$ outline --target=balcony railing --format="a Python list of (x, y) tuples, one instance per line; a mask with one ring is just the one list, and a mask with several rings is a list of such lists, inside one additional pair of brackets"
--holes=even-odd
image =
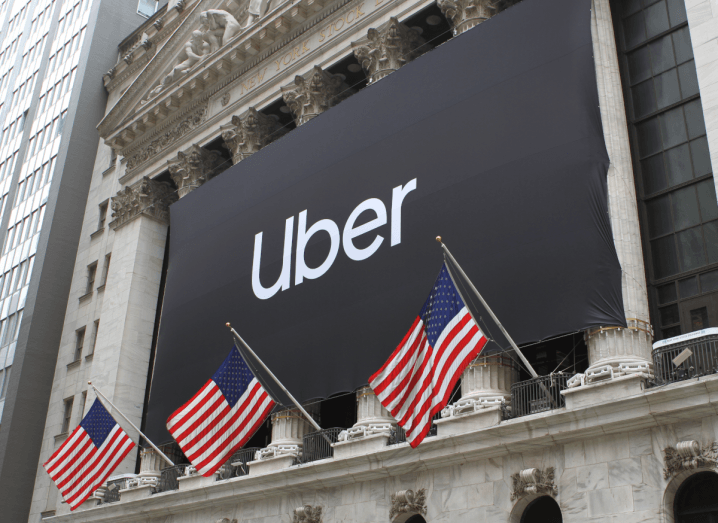
[(248, 475), (249, 469), (248, 463), (254, 460), (255, 453), (261, 449), (258, 447), (252, 447), (250, 448), (243, 448), (238, 451), (228, 460), (228, 464), (232, 467), (232, 477), (239, 477)]
[(567, 389), (567, 382), (570, 377), (569, 374), (559, 372), (546, 376), (542, 376), (513, 384), (511, 388), (511, 417), (515, 418), (546, 411), (558, 409), (565, 406), (565, 400), (560, 391)]
[[(653, 346), (653, 358), (655, 381), (656, 385), (663, 385), (696, 377), (718, 373), (718, 328), (711, 328), (657, 342)], [(675, 366), (674, 360), (687, 349), (692, 353), (686, 360)]]
[[(392, 431), (387, 445), (392, 445), (406, 442), (406, 433), (404, 429), (400, 426), (396, 426)], [(426, 437), (432, 437), (438, 435), (438, 429), (437, 425), (433, 423), (436, 419), (441, 419), (441, 414), (437, 413), (432, 419), (432, 425)]]
[(333, 447), (330, 445), (337, 442), (339, 434), (344, 429), (340, 428), (330, 428), (315, 432), (306, 434), (303, 436), (303, 445), (301, 462), (305, 463), (333, 457)]
[(154, 493), (158, 493), (176, 490), (179, 490), (179, 485), (178, 478), (182, 476), (185, 472), (185, 468), (190, 465), (186, 464), (181, 464), (165, 468), (161, 472), (161, 476), (158, 482)]

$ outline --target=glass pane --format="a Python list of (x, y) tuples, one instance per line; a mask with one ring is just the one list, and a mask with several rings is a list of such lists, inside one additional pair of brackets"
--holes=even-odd
[(681, 93), (684, 99), (699, 93), (698, 83), (694, 61), (690, 61), (678, 67), (679, 77), (680, 75)]
[(699, 294), (698, 287), (698, 282), (697, 277), (694, 277), (679, 281), (679, 285), (680, 295), (682, 299), (694, 296)]
[(675, 230), (679, 230), (697, 225), (701, 222), (695, 188), (692, 184), (691, 186), (680, 189), (671, 194), (674, 226)]
[(709, 179), (697, 184), (697, 188), (702, 220), (706, 222), (711, 220), (718, 219), (718, 204), (716, 198), (716, 193), (713, 179)]
[(670, 149), (665, 152), (666, 167), (669, 187), (693, 179), (690, 158), (690, 152), (688, 144), (684, 144), (678, 147)]
[(703, 116), (702, 106), (700, 100), (694, 100), (684, 106), (688, 129), (690, 139), (706, 134), (705, 124)]
[[(649, 44), (651, 60), (653, 70), (653, 74), (658, 74), (672, 68), (676, 65), (673, 49), (671, 36), (667, 35), (654, 42)], [(634, 54), (642, 52), (646, 48), (642, 48), (641, 50), (635, 52)]]
[(708, 318), (707, 307), (702, 307), (690, 311), (692, 332), (693, 331), (701, 330), (709, 327)]
[(663, 329), (662, 331), (662, 335), (663, 339), (666, 339), (681, 335), (681, 331), (680, 326), (676, 326), (667, 329)]
[(677, 255), (673, 236), (668, 236), (651, 242), (651, 247), (654, 273), (656, 278), (662, 278), (678, 273), (678, 268)]
[(625, 19), (624, 20), (624, 31), (627, 48), (631, 48), (642, 42), (646, 39), (645, 34), (645, 28), (642, 11)]
[(718, 270), (713, 271), (709, 272), (700, 275), (701, 291), (705, 293), (713, 291), (718, 290)]
[[(648, 47), (643, 47), (628, 55), (628, 62), (631, 84), (634, 84), (647, 79), (651, 78), (651, 60), (649, 56), (649, 52)], [(671, 48), (671, 58), (673, 58)], [(654, 70), (655, 68), (655, 60), (654, 62)], [(669, 66), (664, 69), (671, 68)]]
[(676, 234), (678, 246), (679, 256), (682, 271), (687, 271), (698, 268), (706, 264), (706, 257), (703, 245), (703, 240), (701, 232), (701, 227), (694, 227), (694, 228), (683, 231)]
[(637, 130), (639, 147), (640, 152), (643, 157), (656, 153), (662, 150), (661, 137), (659, 123), (657, 118), (652, 118), (636, 126)]
[(663, 158), (663, 154), (658, 154), (641, 161), (641, 167), (644, 183), (645, 194), (649, 194), (654, 193), (667, 187)]
[(684, 62), (693, 58), (693, 53), (689, 30), (687, 26), (679, 30), (672, 33), (672, 37), (674, 46), (676, 61), (679, 64)]
[(632, 14), (638, 11), (642, 8), (641, 1), (639, 0), (627, 0), (623, 2), (623, 14), (628, 15)]
[(687, 17), (684, 0), (667, 0), (668, 10), (671, 26), (675, 27), (675, 26), (687, 21)]
[(664, 0), (649, 7), (644, 10), (646, 35), (648, 39), (670, 29), (667, 10)]
[(668, 325), (681, 322), (680, 321), (678, 305), (672, 305), (660, 308), (660, 320), (662, 325)]
[(642, 117), (653, 112), (657, 109), (654, 87), (654, 83), (652, 80), (648, 80), (631, 88), (632, 96), (634, 104), (635, 117), (638, 118)]
[(673, 232), (672, 219), (670, 209), (670, 199), (668, 194), (650, 201), (646, 203), (646, 207), (648, 216), (649, 236), (652, 238)]
[(676, 69), (672, 69), (654, 78), (655, 85), (656, 99), (658, 108), (661, 109), (678, 102), (681, 100), (681, 92), (679, 86), (678, 77)]
[(657, 287), (658, 301), (661, 304), (672, 302), (677, 300), (677, 295), (676, 288), (674, 283), (671, 283)]
[(708, 174), (712, 171), (711, 161), (706, 136), (690, 142), (691, 153), (693, 162), (694, 175), (697, 177)]
[(678, 107), (662, 114), (659, 118), (664, 147), (668, 148), (686, 141), (687, 137), (685, 124), (682, 107)]
[(714, 263), (718, 262), (718, 221), (713, 221), (703, 225), (703, 230), (706, 242), (709, 263)]

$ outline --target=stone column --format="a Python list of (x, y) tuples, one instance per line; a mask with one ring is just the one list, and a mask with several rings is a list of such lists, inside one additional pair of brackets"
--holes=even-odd
[(221, 167), (222, 159), (220, 153), (214, 151), (210, 151), (194, 143), (189, 149), (179, 152), (176, 158), (168, 161), (168, 168), (173, 180), (178, 188), (178, 196), (181, 198), (213, 177), (221, 172)]
[(357, 390), (356, 394), (357, 408), (357, 421), (353, 427), (369, 427), (372, 425), (385, 425), (389, 424), (396, 425), (396, 421), (386, 408), (381, 404), (373, 390), (368, 385)]
[[(88, 378), (138, 427), (141, 421), (159, 292), (169, 217), (168, 205), (178, 198), (169, 184), (157, 182), (145, 177), (136, 183), (121, 190), (112, 200), (113, 220), (109, 225), (114, 231), (112, 259), (99, 312), (101, 319), (93, 360), (92, 373)], [(134, 473), (136, 454), (131, 452), (113, 474)], [(130, 436), (137, 441), (138, 436), (133, 429), (124, 426)]]
[(259, 112), (251, 106), (242, 116), (233, 116), (230, 124), (225, 125), (221, 127), (222, 137), (226, 145), (231, 152), (234, 164), (238, 163), (264, 147), (283, 134), (278, 123), (274, 119)]
[(353, 93), (340, 75), (334, 75), (322, 70), (319, 66), (315, 66), (306, 76), (296, 76), (293, 84), (281, 87), (282, 94), (285, 102), (292, 112), (297, 126), (301, 125), (332, 107)]
[(609, 210), (614, 242), (622, 269), (622, 294), (628, 329), (610, 326), (592, 330), (586, 333), (590, 366), (587, 372), (587, 379), (591, 381), (619, 373), (638, 371), (649, 372), (651, 367), (652, 331), (650, 324), (645, 273), (627, 125), (612, 19), (608, 0), (594, 0), (592, 12), (592, 33), (600, 108), (605, 140), (610, 160), (608, 176)]
[(139, 477), (146, 482), (158, 481), (161, 476), (161, 470), (169, 465), (164, 460), (154, 449), (148, 448), (143, 448), (140, 452), (140, 456), (141, 460)]
[(461, 391), (462, 395), (460, 401), (467, 400), (474, 400), (480, 402), (484, 400), (483, 404), (487, 406), (504, 403), (510, 406), (511, 400), (511, 387), (518, 377), (518, 368), (515, 361), (507, 355), (497, 354), (476, 358), (463, 372), (461, 380)]
[(457, 36), (483, 22), (495, 14), (497, 9), (492, 0), (438, 0), (437, 5), (450, 23), (453, 29), (453, 35)]
[(351, 43), (355, 56), (362, 66), (368, 78), (368, 83), (371, 84), (390, 74), (428, 50), (424, 40), (417, 32), (398, 21), (395, 17), (391, 17), (389, 21), (378, 28), (370, 28), (366, 37), (356, 42)]

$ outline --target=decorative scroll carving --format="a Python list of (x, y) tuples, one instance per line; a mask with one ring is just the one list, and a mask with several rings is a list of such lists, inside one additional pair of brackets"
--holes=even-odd
[(127, 155), (127, 172), (131, 171), (139, 165), (147, 161), (161, 152), (183, 136), (199, 126), (206, 120), (207, 114), (207, 107), (202, 107), (189, 115), (159, 137), (153, 140), (138, 151), (131, 154)]
[(305, 505), (302, 507), (296, 508), (294, 511), (293, 523), (321, 523), (322, 519), (322, 507), (318, 506), (314, 507), (310, 505)]
[(230, 124), (224, 125), (220, 129), (227, 148), (231, 151), (234, 165), (238, 163), (269, 144), (281, 134), (280, 126), (274, 119), (259, 112), (251, 106), (248, 111), (241, 116), (233, 116)]
[(437, 4), (442, 12), (452, 25), (454, 37), (483, 22), (492, 16), (496, 12), (496, 7), (491, 0), (437, 0)]
[(399, 22), (396, 18), (392, 16), (388, 23), (378, 29), (370, 28), (366, 37), (358, 42), (352, 42), (352, 46), (355, 56), (362, 66), (369, 79), (368, 84), (375, 82), (401, 67), (405, 64), (419, 56), (426, 51), (425, 41), (416, 31)]
[(391, 497), (391, 507), (389, 517), (391, 521), (398, 515), (403, 514), (418, 514), (425, 516), (427, 512), (426, 501), (426, 489), (422, 488), (415, 492), (412, 490), (405, 490), (394, 493)]
[(119, 191), (111, 200), (112, 216), (114, 220), (110, 223), (110, 227), (115, 229), (142, 214), (146, 215), (167, 223), (169, 222), (169, 205), (177, 200), (177, 196), (168, 182), (159, 182), (143, 176), (138, 182)]
[(549, 467), (544, 470), (534, 468), (526, 469), (512, 475), (512, 490), (510, 499), (513, 501), (527, 494), (543, 494), (556, 495), (558, 491), (557, 487), (554, 483), (554, 467)]
[(210, 151), (194, 143), (188, 150), (179, 152), (176, 159), (168, 161), (168, 168), (171, 176), (178, 188), (178, 192), (179, 198), (181, 198), (219, 173), (219, 167), (222, 161), (220, 153), (216, 151)]
[(344, 82), (341, 76), (331, 74), (323, 70), (319, 66), (315, 66), (306, 77), (297, 75), (292, 85), (281, 87), (282, 94), (285, 102), (292, 112), (298, 127), (335, 105), (353, 93)]
[(706, 467), (710, 467), (714, 468), (718, 466), (718, 443), (714, 442), (702, 447), (699, 442), (692, 440), (678, 443), (675, 448), (669, 446), (664, 449), (664, 458), (665, 462), (664, 475), (664, 479), (668, 479), (682, 471)]

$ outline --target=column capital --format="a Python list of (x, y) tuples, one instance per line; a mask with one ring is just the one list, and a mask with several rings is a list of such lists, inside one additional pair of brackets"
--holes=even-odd
[(233, 116), (230, 124), (226, 124), (220, 128), (223, 139), (227, 147), (232, 152), (233, 163), (236, 164), (263, 148), (281, 135), (280, 126), (274, 119), (258, 111), (254, 107), (250, 107), (242, 116)]
[(285, 102), (292, 112), (298, 127), (335, 105), (353, 93), (340, 75), (334, 75), (325, 71), (317, 65), (305, 76), (296, 76), (292, 84), (280, 88)]
[(145, 176), (139, 181), (120, 190), (117, 195), (111, 198), (111, 204), (113, 221), (109, 224), (112, 229), (119, 228), (138, 216), (145, 215), (165, 223), (169, 223), (169, 205), (179, 199), (169, 183), (156, 181)]
[(483, 22), (492, 16), (496, 11), (496, 7), (491, 0), (437, 0), (437, 4), (452, 26), (454, 37)]
[(351, 43), (355, 56), (362, 66), (367, 75), (369, 84), (376, 82), (422, 54), (427, 50), (420, 47), (426, 42), (416, 31), (401, 23), (395, 17), (391, 17), (389, 21), (378, 28), (372, 28), (368, 30), (367, 36), (356, 42)]
[(219, 167), (222, 162), (221, 154), (216, 151), (210, 151), (194, 143), (188, 150), (178, 152), (177, 158), (168, 161), (168, 168), (171, 176), (178, 188), (179, 199), (183, 197), (193, 190), (201, 185), (211, 178), (219, 173)]

